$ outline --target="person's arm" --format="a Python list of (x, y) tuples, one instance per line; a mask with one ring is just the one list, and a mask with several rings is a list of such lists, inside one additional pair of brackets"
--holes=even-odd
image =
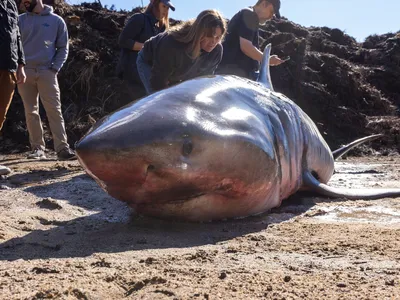
[[(242, 26), (240, 26), (239, 37), (240, 35), (240, 49), (244, 54), (252, 59), (257, 61), (261, 63), (262, 61), (263, 54), (258, 48), (253, 45), (252, 41), (254, 37), (257, 33), (258, 27), (258, 20), (254, 18), (254, 14), (249, 11), (244, 11), (242, 17)], [(284, 62), (276, 55), (272, 55), (269, 62), (271, 66), (275, 66), (279, 65)]]
[(170, 77), (174, 71), (177, 67), (177, 61), (178, 63), (177, 57), (179, 56), (178, 52), (181, 55), (185, 55), (180, 49), (176, 49), (172, 48), (165, 44), (165, 48), (164, 46), (160, 45), (153, 50), (157, 52), (156, 53), (152, 68), (150, 79), (151, 88), (155, 91), (157, 91), (168, 87)]
[(58, 27), (57, 37), (55, 42), (56, 52), (55, 56), (54, 56), (51, 69), (55, 71), (54, 72), (58, 73), (67, 59), (69, 50), (69, 40), (67, 27), (65, 22), (60, 18), (59, 20)]
[(263, 61), (262, 60), (263, 53), (253, 45), (251, 41), (242, 37), (240, 37), (240, 48), (243, 53), (247, 56), (259, 62)]
[(17, 45), (18, 63), (20, 65), (25, 65), (25, 57), (22, 44), (21, 35), (18, 27), (17, 29)]
[[(244, 53), (249, 57), (260, 62), (261, 63), (263, 55), (263, 53), (255, 47), (254, 46), (251, 41), (245, 39), (241, 37), (240, 38), (240, 47), (243, 53)], [(270, 57), (269, 64), (272, 66), (276, 66), (281, 64), (286, 61), (281, 59), (276, 55), (271, 55)]]
[(141, 43), (135, 40), (135, 39), (142, 29), (145, 21), (145, 16), (142, 14), (134, 14), (130, 19), (122, 31), (119, 37), (118, 41), (119, 47), (135, 51), (140, 51), (143, 47), (143, 43)]
[(239, 24), (240, 49), (244, 54), (254, 60), (261, 62), (262, 58), (262, 52), (255, 46), (254, 46), (252, 42), (256, 35), (259, 27), (258, 20), (254, 13), (249, 10), (243, 10), (241, 17), (241, 24)]
[(17, 48), (18, 62), (18, 66), (16, 74), (17, 82), (17, 84), (21, 84), (25, 83), (26, 79), (26, 76), (24, 68), (25, 64), (25, 57), (22, 44), (21, 36), (19, 28), (19, 26), (17, 26)]

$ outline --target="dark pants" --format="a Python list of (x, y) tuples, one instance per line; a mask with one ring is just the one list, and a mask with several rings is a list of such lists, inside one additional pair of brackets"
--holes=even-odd
[(13, 97), (14, 92), (16, 84), (16, 74), (11, 72), (7, 70), (0, 70), (0, 131), (6, 118), (6, 115)]

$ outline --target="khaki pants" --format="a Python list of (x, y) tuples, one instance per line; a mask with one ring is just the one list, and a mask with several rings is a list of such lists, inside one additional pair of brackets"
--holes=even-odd
[(6, 115), (13, 97), (16, 81), (16, 77), (15, 73), (12, 73), (7, 70), (0, 70), (0, 132), (1, 130), (4, 122), (6, 118)]
[(37, 69), (25, 68), (27, 78), (25, 84), (18, 84), (18, 91), (23, 101), (25, 112), (26, 122), (29, 134), (29, 138), (32, 149), (42, 148), (40, 149), (45, 150), (45, 144), (43, 136), (43, 128), (39, 113), (39, 95), (46, 113), (49, 123), (53, 138), (55, 152), (58, 152), (65, 148), (69, 147), (67, 142), (67, 138), (64, 121), (61, 108), (60, 93), (57, 77), (55, 73), (48, 69)]

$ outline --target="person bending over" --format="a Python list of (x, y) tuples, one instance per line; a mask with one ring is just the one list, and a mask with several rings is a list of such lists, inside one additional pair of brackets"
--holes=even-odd
[(142, 81), (148, 94), (158, 91), (183, 81), (200, 76), (207, 75), (213, 75), (222, 58), (223, 50), (221, 41), (226, 31), (226, 22), (219, 12), (215, 10), (205, 10), (198, 15), (196, 19), (185, 22), (168, 30), (146, 41), (143, 48), (139, 53), (137, 63), (139, 73)]
[(142, 82), (138, 73), (136, 63), (138, 53), (142, 48), (145, 41), (154, 36), (165, 31), (169, 28), (169, 9), (176, 10), (170, 0), (152, 0), (143, 13), (135, 13), (129, 20), (119, 36), (118, 43), (121, 49), (120, 55), (116, 70), (118, 77), (127, 83), (131, 91), (138, 85), (142, 87)]

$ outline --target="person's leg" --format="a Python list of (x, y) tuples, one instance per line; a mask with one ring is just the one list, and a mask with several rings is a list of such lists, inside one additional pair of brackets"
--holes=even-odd
[(7, 70), (0, 70), (0, 132), (6, 118), (6, 115), (13, 97), (16, 82), (15, 78), (15, 74), (12, 73)]
[(67, 141), (67, 136), (66, 132), (64, 119), (62, 113), (61, 101), (60, 96), (60, 91), (57, 78), (57, 74), (52, 71), (48, 69), (39, 70), (39, 76), (37, 81), (39, 94), (48, 119), (50, 127), (52, 134), (54, 145), (54, 149), (57, 153), (59, 157), (61, 153), (67, 152), (71, 154), (70, 157), (61, 157), (61, 159), (67, 159), (74, 158), (75, 154), (70, 149), (69, 145)]
[(45, 151), (45, 142), (43, 136), (43, 128), (39, 113), (39, 98), (37, 85), (37, 81), (38, 75), (36, 69), (29, 69), (25, 68), (26, 78), (26, 82), (18, 85), (18, 92), (22, 99), (24, 107), (27, 129), (28, 129), (30, 144), (32, 149), (32, 153), (28, 155), (28, 158), (45, 158), (44, 149)]
[[(11, 102), (13, 97), (16, 82), (15, 78), (15, 74), (11, 73), (7, 70), (0, 70), (0, 132), (6, 118), (6, 115)], [(0, 176), (7, 175), (11, 173), (11, 169), (3, 165), (0, 165)]]
[(137, 58), (137, 69), (141, 80), (146, 90), (147, 94), (151, 94), (153, 91), (151, 87), (150, 81), (151, 71), (151, 66), (146, 63), (143, 59), (143, 57), (141, 51), (140, 51)]

